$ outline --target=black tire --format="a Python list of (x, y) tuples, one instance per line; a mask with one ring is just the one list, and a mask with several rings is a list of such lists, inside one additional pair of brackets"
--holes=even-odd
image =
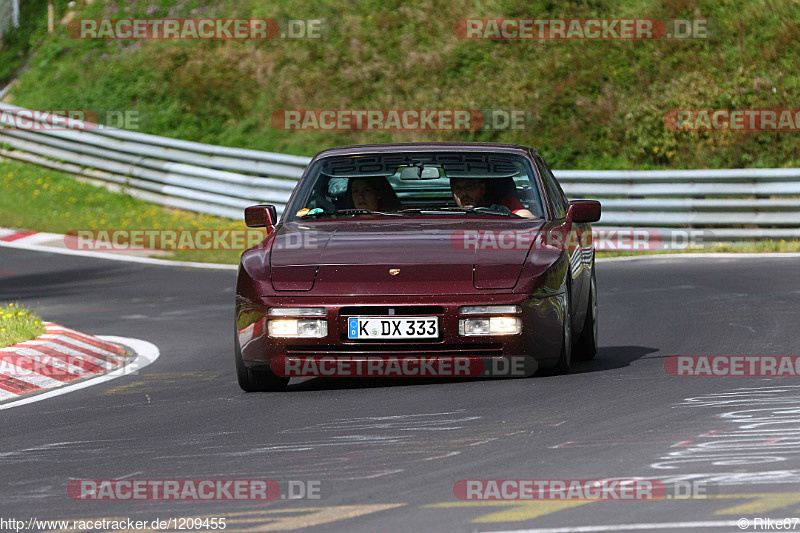
[(248, 369), (245, 365), (242, 358), (240, 346), (237, 333), (235, 331), (234, 340), (235, 346), (234, 353), (237, 378), (240, 388), (246, 392), (278, 392), (284, 390), (291, 378), (285, 377), (280, 377), (269, 371)]
[(596, 280), (595, 272), (593, 268), (586, 314), (585, 320), (577, 342), (574, 348), (574, 356), (576, 360), (585, 361), (591, 360), (596, 356), (598, 347), (597, 297)]
[(568, 278), (565, 295), (566, 300), (565, 305), (566, 310), (565, 313), (563, 327), (561, 354), (559, 359), (552, 371), (556, 374), (565, 374), (569, 372), (571, 366), (572, 356), (572, 329), (571, 324), (572, 320), (571, 305), (571, 286), (569, 282), (570, 272), (567, 273)]

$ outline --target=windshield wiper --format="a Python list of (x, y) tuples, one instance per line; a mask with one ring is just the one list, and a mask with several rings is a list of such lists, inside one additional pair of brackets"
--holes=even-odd
[(342, 210), (330, 211), (325, 211), (313, 213), (309, 213), (302, 218), (342, 215), (369, 215), (392, 216), (403, 216), (399, 213), (393, 212), (373, 211), (368, 209), (340, 209)]

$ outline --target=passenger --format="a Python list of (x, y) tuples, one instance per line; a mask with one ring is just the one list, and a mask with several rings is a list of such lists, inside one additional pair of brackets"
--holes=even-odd
[[(450, 185), (454, 200), (458, 206), (467, 208), (474, 207), (491, 207), (486, 198), (486, 180), (473, 178), (450, 178)], [(510, 194), (506, 194), (495, 203), (498, 205), (508, 208), (513, 214), (526, 218), (535, 218), (532, 212), (525, 207), (520, 200)]]
[(371, 211), (382, 211), (387, 212), (398, 211), (401, 206), (399, 199), (386, 178), (382, 176), (368, 177), (351, 178), (348, 182), (348, 187), (347, 196), (350, 208), (363, 209), (367, 209)]

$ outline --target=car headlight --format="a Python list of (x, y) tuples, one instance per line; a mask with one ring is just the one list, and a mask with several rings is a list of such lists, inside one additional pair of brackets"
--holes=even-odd
[(288, 318), (284, 319), (277, 319), (268, 321), (268, 329), (270, 337), (290, 337), (313, 338), (319, 338), (327, 336), (327, 321), (319, 319), (303, 319)]
[(459, 334), (466, 336), (512, 335), (521, 333), (521, 317), (497, 316), (499, 317), (459, 319)]

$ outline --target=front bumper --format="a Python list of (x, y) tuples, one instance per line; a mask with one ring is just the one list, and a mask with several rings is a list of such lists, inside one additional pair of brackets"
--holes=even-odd
[[(560, 355), (563, 327), (563, 297), (559, 295), (543, 297), (528, 297), (516, 294), (408, 297), (396, 296), (308, 297), (264, 297), (254, 302), (237, 297), (237, 333), (243, 361), (250, 368), (266, 368), (277, 356), (320, 357), (394, 357), (417, 356), (501, 358), (525, 356), (534, 358), (540, 367), (554, 366)], [(351, 340), (347, 338), (347, 318), (354, 316), (384, 316), (437, 316), (439, 320), (439, 337), (435, 339), (417, 340)], [(503, 336), (459, 336), (458, 320), (465, 317), (457, 312), (463, 305), (516, 305), (521, 306), (522, 334)], [(266, 315), (270, 307), (297, 307), (302, 306), (325, 307), (328, 335), (322, 338), (273, 338), (268, 335), (267, 321), (272, 318)]]

